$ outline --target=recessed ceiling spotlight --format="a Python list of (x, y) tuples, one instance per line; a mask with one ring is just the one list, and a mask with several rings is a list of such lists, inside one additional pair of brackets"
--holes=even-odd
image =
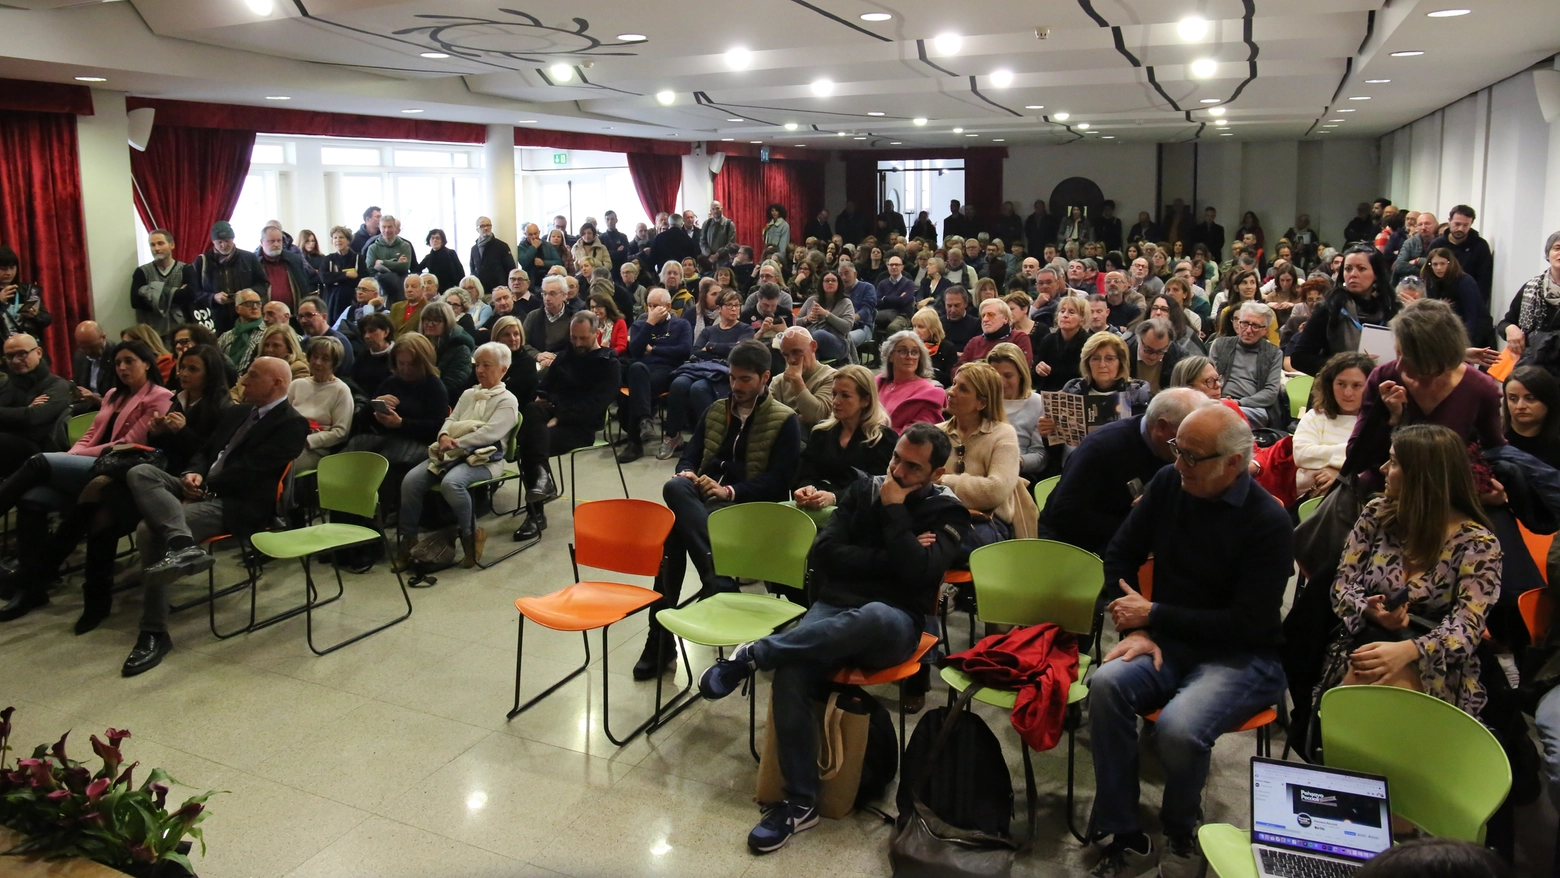
[(885, 12), (874, 12), (872, 13), (866, 13), (859, 16), (861, 20), (872, 22), (878, 22), (891, 20), (893, 16)]
[(753, 140), (749, 142), (752, 144), (760, 144), (763, 142), (760, 140)]
[(848, 132), (843, 131), (839, 131), (838, 133), (837, 131), (837, 136), (844, 137), (844, 136), (848, 136)]
[(724, 57), (726, 65), (733, 70), (739, 70), (746, 69), (749, 65), (751, 61), (751, 52), (744, 47), (735, 47), (725, 52)]
[(75, 79), (82, 82), (107, 82), (106, 78), (95, 76), (76, 76)]
[(420, 53), (420, 57), (428, 59), (439, 60), (451, 57), (446, 53), (433, 51)]
[(940, 55), (949, 56), (957, 54), (962, 46), (962, 37), (956, 33), (948, 32), (936, 36), (933, 41), (934, 46)]
[(865, 136), (856, 136), (852, 139), (857, 140), (865, 140), (868, 138)]
[(919, 126), (923, 126), (927, 124), (928, 120), (924, 117), (915, 117), (912, 121), (914, 125)]
[(728, 117), (725, 121), (732, 122), (741, 122), (745, 120), (739, 117)]
[(265, 97), (266, 100), (273, 101), (286, 101), (291, 99), (291, 96), (279, 95), (270, 95)]
[(819, 79), (812, 82), (810, 87), (813, 94), (820, 96), (828, 96), (834, 91), (834, 83), (828, 79)]
[(1342, 108), (1335, 110), (1335, 112), (1342, 113), (1349, 113), (1356, 112), (1356, 108)]
[(898, 141), (893, 141), (895, 142), (890, 142), (890, 145), (900, 145), (903, 143)]
[(1368, 84), (1384, 84), (1392, 82), (1390, 79), (1381, 78), (1379, 79), (1370, 79), (1364, 80)]
[(1454, 8), (1456, 9), (1447, 9), (1435, 11), (1427, 13), (1427, 17), (1438, 18), (1443, 18), (1456, 17), (1468, 14), (1472, 11), (1468, 9)]
[(1209, 23), (1206, 19), (1195, 16), (1190, 16), (1179, 21), (1177, 25), (1177, 32), (1181, 39), (1188, 42), (1193, 42), (1201, 40), (1205, 37), (1209, 29)]
[(1208, 110), (1210, 115), (1217, 117), (1225, 115), (1226, 111), (1225, 107), (1214, 107)]
[(1214, 98), (1206, 98), (1200, 100), (1201, 103), (1206, 104), (1216, 104), (1220, 103), (1220, 99)]
[(1101, 139), (1115, 139), (1115, 137), (1111, 135), (1103, 135), (1102, 134)]
[(659, 103), (663, 105), (670, 105), (675, 101), (676, 97), (675, 93), (669, 90), (663, 90), (656, 93), (656, 98)]
[(574, 69), (570, 64), (559, 63), (549, 66), (548, 71), (551, 78), (558, 82), (566, 82), (571, 81), (574, 75)]
[(419, 114), (425, 111), (421, 108), (407, 108), (400, 111), (404, 114)]
[(1324, 128), (1334, 128), (1338, 127), (1337, 125), (1333, 124), (1328, 124), (1321, 126)]
[(259, 16), (270, 16), (274, 11), (274, 4), (273, 0), (245, 0), (247, 7), (255, 14)]
[(789, 131), (796, 131), (799, 127), (798, 123), (792, 122), (788, 122), (784, 124), (784, 128)]
[(621, 42), (639, 42), (644, 41), (648, 38), (644, 34), (634, 33), (625, 33), (616, 35), (616, 39)]
[(868, 111), (867, 115), (876, 117), (880, 117), (885, 115), (885, 113), (880, 111)]
[(1190, 71), (1193, 76), (1199, 78), (1206, 79), (1211, 77), (1217, 72), (1218, 62), (1210, 58), (1204, 58), (1193, 61), (1190, 66)]
[(1355, 101), (1361, 101), (1370, 100), (1372, 96), (1351, 96), (1348, 100)]
[(1065, 121), (1070, 118), (1070, 114), (1064, 111), (1055, 113), (1051, 116), (1058, 121)]
[(964, 129), (961, 127), (956, 127), (952, 129), (952, 133), (964, 133)]
[(989, 77), (992, 85), (999, 88), (1005, 88), (1011, 85), (1014, 76), (1011, 70), (1005, 69), (999, 69), (992, 72)]
[(993, 142), (1005, 142), (1005, 138), (993, 138)]
[(1043, 109), (1044, 105), (1026, 105), (1024, 109), (1035, 110)]
[(1077, 123), (1075, 127), (1081, 130), (1086, 130), (1090, 127), (1090, 123), (1086, 122), (1081, 122)]
[(1224, 119), (1216, 119), (1214, 124), (1221, 127), (1228, 125), (1228, 120)]
[(1426, 52), (1419, 50), (1404, 50), (1390, 53), (1391, 57), (1395, 57), (1399, 58), (1404, 57), (1411, 57), (1423, 55)]
[(524, 119), (518, 120), (518, 124), (536, 124), (538, 120), (532, 119)]

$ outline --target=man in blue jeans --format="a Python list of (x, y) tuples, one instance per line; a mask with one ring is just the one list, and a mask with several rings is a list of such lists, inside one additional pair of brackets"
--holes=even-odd
[[(1135, 878), (1153, 874), (1156, 860), (1161, 878), (1193, 878), (1203, 867), (1195, 842), (1212, 746), (1220, 734), (1279, 701), (1286, 685), (1279, 655), (1281, 601), (1293, 564), (1293, 529), (1285, 509), (1246, 473), (1254, 449), (1251, 429), (1237, 413), (1225, 406), (1206, 406), (1187, 414), (1171, 443), (1176, 463), (1154, 477), (1107, 549), (1104, 566), (1110, 613), (1121, 638), (1091, 679), (1089, 716), (1097, 790), (1091, 821), (1092, 840), (1103, 846), (1090, 874), (1104, 878)], [(1158, 852), (1139, 822), (1138, 717), (1160, 709), (1155, 736), (1166, 776), (1160, 817), (1167, 839)], [(1138, 568), (1152, 555), (1154, 560), (1152, 603), (1134, 590)], [(1210, 552), (1210, 540), (1228, 549)]]
[(896, 443), (887, 476), (861, 478), (839, 495), (837, 509), (812, 547), (811, 560), (819, 581), (816, 600), (794, 628), (741, 646), (706, 671), (699, 684), (705, 698), (720, 699), (735, 690), (754, 670), (774, 670), (772, 705), (785, 800), (770, 806), (747, 840), (751, 850), (761, 854), (781, 848), (794, 833), (811, 828), (818, 821), (818, 746), (812, 702), (833, 673), (844, 664), (871, 669), (891, 667), (909, 659), (918, 647), (926, 613), (932, 608), (939, 585), (969, 527), (969, 512), (949, 490), (937, 484), (952, 449), (949, 437), (931, 424), (913, 424)]

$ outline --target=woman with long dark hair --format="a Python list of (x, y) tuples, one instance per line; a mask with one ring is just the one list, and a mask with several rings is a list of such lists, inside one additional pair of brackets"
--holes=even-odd
[(1481, 292), (1475, 279), (1463, 271), (1455, 254), (1449, 248), (1436, 248), (1429, 253), (1420, 274), (1424, 284), (1426, 297), (1447, 302), (1461, 317), (1470, 337), (1477, 337), (1488, 324), (1487, 310)]
[(414, 270), (420, 273), (432, 273), (438, 280), (438, 289), (447, 290), (453, 287), (461, 286), (465, 271), (457, 254), (448, 245), (448, 239), (443, 230), (436, 228), (428, 232), (425, 241), (429, 248), (422, 260), (417, 263)]
[(1532, 365), (1522, 365), (1513, 370), (1504, 383), (1502, 422), (1506, 439), (1513, 447), (1531, 454), (1550, 466), (1560, 468), (1560, 381), (1544, 368)]
[(1337, 353), (1358, 350), (1361, 327), (1365, 324), (1385, 326), (1399, 311), (1399, 302), (1391, 287), (1391, 270), (1384, 254), (1367, 244), (1355, 244), (1343, 253), (1342, 281), (1314, 311), (1303, 329), (1293, 341), (1290, 355), (1293, 366), (1299, 371), (1314, 375), (1331, 356)]

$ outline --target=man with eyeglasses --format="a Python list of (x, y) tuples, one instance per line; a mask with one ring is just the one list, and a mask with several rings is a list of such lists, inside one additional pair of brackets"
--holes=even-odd
[(1109, 323), (1116, 326), (1127, 327), (1132, 326), (1145, 316), (1148, 304), (1142, 294), (1132, 290), (1126, 274), (1120, 271), (1110, 271), (1105, 276), (1105, 295), (1109, 310)]
[(1282, 388), (1282, 350), (1267, 340), (1268, 327), (1274, 319), (1272, 309), (1264, 303), (1249, 301), (1241, 305), (1233, 320), (1237, 336), (1217, 338), (1212, 344), (1210, 354), (1218, 373), (1223, 379), (1223, 397), (1235, 401), (1252, 425), (1284, 429), (1289, 425), (1288, 402)]
[(911, 319), (916, 309), (917, 287), (914, 281), (903, 273), (904, 259), (896, 254), (887, 259), (887, 276), (877, 283), (877, 310), (875, 320), (877, 328), (891, 334), (909, 328)]
[(259, 294), (252, 290), (246, 289), (238, 292), (235, 305), (237, 317), (233, 327), (218, 337), (218, 346), (239, 375), (243, 375), (258, 355), (265, 327), (262, 315), (263, 302)]
[[(1203, 863), (1194, 841), (1213, 744), (1221, 733), (1273, 705), (1284, 695), (1285, 677), (1279, 655), (1282, 597), (1293, 566), (1293, 525), (1282, 506), (1246, 472), (1253, 453), (1253, 434), (1244, 419), (1223, 405), (1207, 404), (1190, 413), (1179, 425), (1174, 442), (1175, 465), (1155, 474), (1103, 555), (1110, 616), (1120, 638), (1091, 678), (1089, 717), (1097, 792), (1090, 822), (1097, 847), (1090, 874), (1112, 878), (1155, 874), (1173, 878), (1201, 874)], [(1163, 767), (1164, 783), (1160, 817), (1166, 836), (1159, 847), (1142, 831), (1138, 769), (1140, 715), (1160, 709), (1154, 740)], [(1138, 569), (1153, 556), (1152, 602), (1136, 591)], [(1222, 551), (1208, 551), (1208, 534), (1217, 534)]]
[(343, 334), (330, 328), (327, 319), (327, 306), (320, 296), (308, 296), (298, 304), (297, 323), (301, 333), (301, 342), (306, 349), (309, 341), (316, 337), (327, 336), (334, 338), (343, 346), (343, 357), (334, 372), (339, 375), (351, 375), (355, 359), (355, 353), (350, 340)]
[(4, 340), (3, 351), (9, 379), (0, 389), (0, 479), (9, 476), (32, 455), (42, 452), (61, 452), (66, 450), (66, 425), (72, 401), (71, 381), (52, 373), (37, 340), (28, 334), (15, 334)]
[(1182, 356), (1182, 352), (1174, 340), (1174, 328), (1167, 318), (1155, 316), (1138, 324), (1132, 337), (1127, 340), (1130, 353), (1131, 377), (1146, 381), (1153, 393), (1158, 394), (1168, 383), (1169, 378)]

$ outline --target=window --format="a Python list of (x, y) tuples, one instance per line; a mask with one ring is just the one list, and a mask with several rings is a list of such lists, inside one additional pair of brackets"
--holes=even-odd
[(426, 168), (450, 168), (456, 166), (451, 152), (441, 152), (418, 150), (408, 150), (396, 149), (394, 153), (394, 162), (397, 167)]
[(283, 145), (275, 143), (256, 143), (252, 150), (251, 159), (251, 164), (282, 164), (286, 162), (286, 152)]
[(252, 171), (246, 179), (230, 220), (238, 247), (252, 249), (259, 244), (260, 232), (268, 220), (277, 218), (279, 198), (277, 173), (273, 171)]
[(880, 201), (887, 200), (894, 202), (905, 219), (907, 228), (913, 225), (919, 212), (925, 209), (933, 221), (939, 223), (942, 212), (951, 199), (964, 199), (964, 170), (961, 162), (957, 167), (951, 167), (943, 160), (907, 160), (903, 161), (879, 161), (878, 170), (881, 183)]
[(534, 222), (544, 230), (550, 227), (554, 216), (565, 216), (572, 234), (587, 217), (593, 217), (604, 227), (603, 216), (609, 208), (619, 216), (619, 229), (631, 234), (636, 223), (652, 223), (644, 211), (628, 170), (626, 154), (576, 150), (518, 148), (516, 158), (517, 174), (516, 185), (519, 223)]
[(368, 148), (334, 147), (327, 146), (321, 148), (320, 152), (322, 164), (329, 165), (362, 166), (379, 166), (381, 162), (380, 149)]

